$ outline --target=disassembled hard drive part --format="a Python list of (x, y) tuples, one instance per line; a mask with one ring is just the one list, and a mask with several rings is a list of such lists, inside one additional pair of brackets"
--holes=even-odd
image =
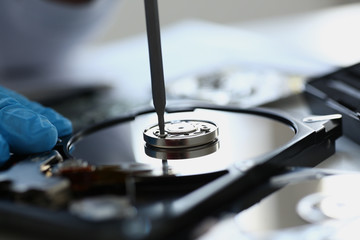
[(204, 156), (215, 152), (219, 147), (219, 141), (217, 140), (219, 132), (218, 127), (213, 123), (209, 121), (197, 120), (181, 120), (177, 121), (165, 122), (165, 133), (161, 135), (158, 124), (145, 130), (143, 134), (146, 143), (145, 148), (145, 153), (151, 157), (165, 160), (176, 159), (186, 159)]
[(70, 184), (68, 180), (54, 176), (52, 177), (47, 177), (46, 173), (50, 170), (52, 165), (62, 161), (62, 156), (56, 151), (54, 150), (50, 152), (35, 156), (31, 156), (25, 160), (19, 162), (6, 171), (0, 172), (0, 185), (7, 185), (1, 189), (7, 191), (17, 200), (21, 201), (30, 202), (37, 205), (44, 205), (54, 207), (64, 204), (69, 200), (69, 190)]
[(319, 115), (315, 116), (317, 115), (310, 116), (303, 118), (303, 122), (307, 123), (311, 123), (321, 121), (334, 120), (343, 118), (341, 114), (332, 114), (330, 115)]
[(144, 131), (144, 139), (147, 144), (153, 147), (169, 149), (177, 149), (181, 148), (183, 150), (186, 148), (190, 148), (200, 146), (211, 143), (217, 140), (219, 134), (219, 130), (216, 124), (212, 122), (208, 121), (198, 120), (181, 120), (177, 121), (165, 122), (165, 137), (160, 136), (159, 125), (152, 126)]
[(82, 160), (78, 159), (70, 159), (58, 165), (53, 171), (54, 175), (63, 177), (69, 179), (71, 183), (71, 188), (74, 193), (82, 193), (88, 191), (95, 190), (101, 188), (108, 188), (109, 194), (114, 186), (117, 190), (122, 187), (125, 192), (127, 177), (132, 176), (145, 175), (153, 169), (145, 164), (136, 163), (130, 164), (126, 166), (96, 166), (90, 165), (86, 162)]
[(153, 147), (149, 145), (145, 145), (145, 151), (146, 155), (147, 155), (154, 158), (161, 159), (164, 161), (164, 159), (170, 160), (175, 159), (187, 159), (205, 156), (215, 152), (219, 149), (220, 145), (219, 141), (216, 140), (214, 141), (204, 145), (187, 148), (163, 148)]
[[(287, 122), (282, 118), (270, 118), (252, 111), (246, 112), (219, 111), (212, 109), (197, 108), (192, 111), (177, 111), (167, 113), (169, 126), (165, 127), (167, 136), (162, 138), (157, 135), (159, 129), (153, 124), (156, 117), (156, 113), (146, 111), (133, 117), (124, 119), (120, 118), (104, 124), (93, 126), (79, 133), (67, 143), (66, 150), (71, 158), (82, 159), (95, 166), (109, 165), (114, 166), (121, 166), (128, 164), (145, 164), (153, 170), (147, 173), (147, 177), (159, 178), (155, 183), (168, 185), (168, 177), (176, 177), (178, 182), (187, 181), (184, 176), (191, 176), (191, 178), (202, 178), (206, 175), (217, 177), (221, 174), (226, 173), (228, 168), (236, 162), (240, 163), (252, 159), (256, 165), (255, 159), (265, 155), (283, 146), (294, 138), (296, 131), (291, 122)], [(207, 119), (215, 119), (217, 123), (201, 120), (205, 115)], [(167, 160), (168, 167), (164, 166), (162, 160)], [(150, 126), (144, 131), (144, 126)]]

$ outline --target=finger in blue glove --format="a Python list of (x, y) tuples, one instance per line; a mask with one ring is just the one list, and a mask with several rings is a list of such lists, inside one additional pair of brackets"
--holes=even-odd
[[(37, 103), (30, 101), (24, 97), (10, 90), (0, 87), (0, 133), (7, 143), (8, 143), (10, 151), (16, 154), (25, 154), (41, 152), (49, 150), (54, 147), (59, 136), (63, 136), (71, 133), (72, 129), (71, 122), (50, 108), (46, 108)], [(5, 152), (0, 153), (0, 158), (7, 155), (6, 150), (2, 150)], [(0, 140), (0, 149), (1, 147), (1, 138)]]
[(10, 153), (9, 146), (7, 142), (3, 137), (4, 136), (0, 135), (0, 165), (2, 165), (5, 161), (9, 159), (10, 155)]
[(3, 93), (8, 96), (14, 99), (24, 106), (46, 117), (57, 129), (59, 137), (65, 136), (71, 134), (72, 132), (72, 124), (69, 120), (50, 108), (42, 106), (41, 104), (29, 100), (25, 97), (15, 92), (0, 86), (0, 94)]

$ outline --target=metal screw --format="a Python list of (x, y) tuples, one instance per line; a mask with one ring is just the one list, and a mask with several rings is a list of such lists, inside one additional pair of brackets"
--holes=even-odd
[(200, 129), (201, 131), (205, 131), (206, 132), (210, 131), (210, 128), (208, 126), (204, 125), (202, 125)]

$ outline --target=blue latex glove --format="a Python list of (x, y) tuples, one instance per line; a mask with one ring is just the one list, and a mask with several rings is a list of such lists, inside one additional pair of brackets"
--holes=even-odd
[(38, 103), (30, 101), (24, 97), (10, 90), (0, 87), (0, 165), (10, 158), (10, 152), (17, 154), (28, 154), (46, 151), (52, 149), (55, 145), (59, 137), (71, 134), (72, 130), (72, 125), (70, 121), (59, 114), (52, 109), (44, 107)]

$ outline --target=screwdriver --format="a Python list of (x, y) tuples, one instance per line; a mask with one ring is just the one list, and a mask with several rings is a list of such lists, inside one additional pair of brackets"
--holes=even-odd
[(144, 0), (145, 7), (146, 23), (147, 34), (149, 54), (151, 77), (152, 95), (154, 107), (157, 114), (158, 120), (158, 124), (160, 132), (160, 137), (165, 137), (165, 129), (164, 115), (166, 103), (166, 99), (164, 78), (162, 56), (161, 46), (160, 29), (159, 19), (158, 6), (157, 0)]

